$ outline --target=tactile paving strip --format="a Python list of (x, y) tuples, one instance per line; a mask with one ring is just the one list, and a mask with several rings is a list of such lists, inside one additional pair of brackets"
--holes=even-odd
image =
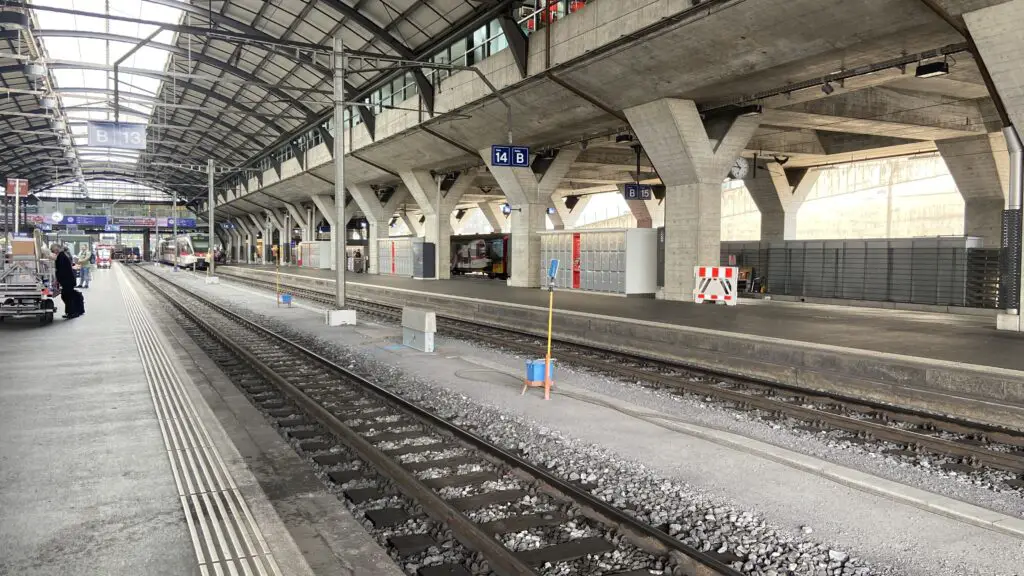
[(123, 272), (117, 268), (121, 290), (146, 374), (161, 430), (201, 573), (205, 576), (280, 576), (281, 572), (235, 483), (201, 421), (141, 304), (138, 294)]

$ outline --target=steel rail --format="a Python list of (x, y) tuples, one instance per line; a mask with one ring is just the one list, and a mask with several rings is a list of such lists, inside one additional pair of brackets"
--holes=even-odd
[[(469, 548), (483, 554), (498, 573), (509, 576), (536, 575), (532, 569), (488, 533), (482, 530), (403, 467), (348, 426), (305, 393), (282, 377), (279, 373), (185, 305), (149, 278), (142, 275), (136, 267), (135, 272), (139, 278), (214, 338), (247, 362), (318, 422), (349, 447), (359, 456), (391, 480), (400, 491), (417, 502), (429, 516), (449, 527), (456, 539)], [(175, 286), (223, 316), (252, 330), (286, 345), (293, 347), (327, 365), (347, 378), (378, 393), (378, 388), (359, 376), (322, 358), (279, 335), (179, 286)]]
[[(148, 274), (170, 284), (223, 315), (262, 335), (272, 338), (336, 372), (429, 425), (448, 433), (476, 449), (526, 475), (543, 486), (551, 494), (579, 505), (584, 515), (625, 532), (634, 544), (643, 549), (670, 556), (688, 576), (741, 576), (739, 572), (717, 559), (686, 544), (663, 531), (639, 521), (621, 510), (597, 498), (582, 488), (560, 478), (417, 405), (383, 388), (311, 350), (269, 329), (168, 281), (147, 270)], [(313, 416), (325, 416), (324, 425), (333, 431), (337, 426), (346, 435), (340, 436), (347, 441), (349, 434), (364, 440), (301, 391), (285, 381), (275, 372), (245, 350), (239, 349), (239, 354), (249, 361), (276, 384), (283, 383), (282, 389)], [(146, 282), (158, 290), (180, 310), (205, 328), (209, 325), (146, 278)], [(393, 467), (396, 474), (410, 475), (412, 483), (422, 483), (381, 452), (381, 457), (393, 466), (381, 471), (389, 475)], [(473, 531), (480, 532), (465, 516), (454, 510), (450, 513), (455, 520), (465, 520)], [(481, 549), (475, 539), (462, 543), (489, 556), (487, 549)], [(240, 347), (234, 342), (225, 342), (213, 330), (212, 335), (233, 350)], [(490, 536), (486, 534), (488, 550), (492, 541), (505, 553), (512, 554)], [(458, 537), (458, 531), (446, 515), (437, 519), (449, 525)], [(446, 508), (450, 506), (424, 486), (429, 495)], [(420, 501), (419, 492), (406, 495)], [(372, 444), (366, 443), (368, 450), (378, 451)], [(376, 466), (378, 460), (363, 456)], [(534, 574), (529, 570), (521, 574)]]
[[(561, 341), (565, 345), (615, 355), (613, 359), (595, 359), (563, 349), (560, 353), (561, 358), (597, 369), (653, 382), (668, 387), (708, 396), (773, 413), (783, 414), (804, 421), (821, 423), (834, 428), (882, 440), (966, 459), (973, 463), (1024, 475), (1024, 455), (992, 451), (981, 447), (872, 422), (754, 394), (731, 390), (703, 382), (695, 382), (685, 378), (665, 376), (654, 371), (624, 366), (622, 360), (683, 372), (693, 376), (713, 376), (729, 383), (758, 387), (774, 391), (783, 391), (803, 399), (833, 403), (863, 412), (872, 412), (920, 426), (938, 428), (954, 434), (983, 434), (994, 441), (1024, 447), (1024, 436), (1005, 429), (864, 400), (736, 376), (726, 373), (645, 357), (616, 350)], [(486, 340), (491, 344), (516, 348), (529, 353), (543, 352), (541, 345), (528, 345), (447, 324), (443, 328), (471, 338)], [(488, 328), (535, 339), (541, 335), (477, 321), (473, 322), (439, 314), (441, 320)], [(400, 307), (357, 299), (351, 299), (354, 306), (395, 318), (400, 317)], [(324, 296), (313, 290), (290, 285), (316, 301), (324, 301)], [(231, 277), (263, 286), (269, 285), (265, 280)]]

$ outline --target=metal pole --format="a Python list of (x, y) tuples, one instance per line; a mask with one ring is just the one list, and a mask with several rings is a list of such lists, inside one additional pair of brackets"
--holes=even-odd
[(174, 250), (175, 256), (173, 264), (175, 271), (178, 267), (179, 255), (179, 245), (177, 237), (177, 220), (176, 216), (177, 196), (177, 192), (174, 190), (171, 215), (172, 221), (172, 239), (175, 248)]
[(336, 209), (336, 220), (332, 232), (335, 247), (336, 275), (336, 305), (339, 310), (345, 309), (345, 271), (347, 263), (346, 252), (346, 203), (344, 158), (345, 150), (344, 103), (344, 71), (345, 61), (343, 40), (340, 31), (334, 39), (333, 69), (334, 119), (335, 134), (334, 139), (334, 190)]
[(19, 233), (20, 229), (20, 192), (21, 180), (14, 180), (14, 236), (17, 237)]
[(208, 177), (208, 201), (209, 243), (207, 252), (208, 258), (208, 277), (213, 277), (215, 264), (213, 254), (215, 234), (214, 209), (214, 183), (215, 167), (213, 159), (209, 159), (207, 167)]

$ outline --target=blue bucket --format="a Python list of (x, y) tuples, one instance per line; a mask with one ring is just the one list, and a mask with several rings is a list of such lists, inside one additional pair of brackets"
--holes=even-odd
[[(544, 375), (545, 359), (538, 359), (536, 360), (531, 360), (526, 362), (526, 380), (533, 382), (544, 382)], [(552, 358), (549, 373), (549, 375), (552, 382), (554, 381), (554, 360)]]
[[(290, 305), (292, 302), (292, 295), (288, 294), (280, 294), (280, 303)], [(543, 369), (542, 372), (543, 374)]]

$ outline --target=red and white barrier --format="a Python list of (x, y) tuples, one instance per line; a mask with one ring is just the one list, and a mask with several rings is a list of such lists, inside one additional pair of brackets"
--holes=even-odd
[(728, 305), (736, 305), (737, 298), (735, 288), (738, 275), (738, 268), (734, 267), (708, 266), (696, 266), (694, 269), (696, 289), (694, 291), (694, 302), (699, 303), (711, 301)]

